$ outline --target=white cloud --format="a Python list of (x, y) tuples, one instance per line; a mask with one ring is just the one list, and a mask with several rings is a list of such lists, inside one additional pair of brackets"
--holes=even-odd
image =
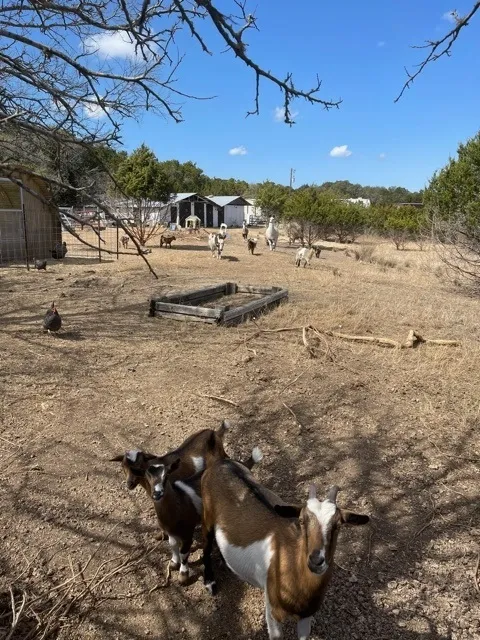
[[(274, 120), (277, 122), (283, 122), (285, 118), (285, 108), (283, 107), (275, 107), (274, 114)], [(291, 110), (290, 113), (290, 119), (293, 120), (300, 113), (297, 111)]]
[(387, 157), (387, 154), (383, 152), (379, 154), (379, 158), (383, 160), (384, 159)]
[(378, 41), (377, 43), (377, 47), (381, 48), (385, 46), (386, 44), (386, 42), (384, 41)]
[(107, 106), (104, 110), (99, 104), (93, 103), (85, 103), (83, 109), (84, 107), (84, 112), (86, 117), (93, 119), (100, 119), (106, 116), (106, 112), (111, 111)]
[(85, 40), (84, 45), (85, 50), (89, 53), (97, 53), (100, 57), (107, 58), (132, 58), (136, 57), (135, 44), (126, 31), (122, 31), (107, 33), (101, 33), (90, 36)]
[(331, 150), (329, 155), (332, 157), (348, 157), (352, 155), (352, 151), (348, 149), (348, 145), (343, 145), (339, 146), (336, 146)]
[(448, 11), (443, 14), (442, 19), (447, 21), (453, 24), (456, 24), (458, 15), (455, 9), (450, 11)]
[(242, 144), (241, 146), (235, 147), (230, 149), (228, 153), (233, 156), (246, 155), (247, 153), (247, 149)]

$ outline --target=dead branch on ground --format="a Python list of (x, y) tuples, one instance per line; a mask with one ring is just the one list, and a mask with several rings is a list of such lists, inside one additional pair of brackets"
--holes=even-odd
[(197, 394), (199, 398), (200, 397), (217, 401), (225, 403), (235, 407), (239, 408), (238, 404), (228, 399), (221, 396), (218, 396), (206, 394)]
[(319, 329), (311, 325), (302, 326), (284, 327), (276, 329), (261, 329), (249, 336), (244, 338), (240, 344), (245, 344), (263, 334), (275, 333), (293, 331), (302, 331), (302, 342), (311, 358), (316, 358), (317, 354), (318, 346), (314, 346), (307, 336), (309, 331), (315, 333), (317, 337), (323, 339), (325, 344), (324, 357), (330, 361), (334, 361), (335, 357), (325, 336), (342, 339), (347, 341), (369, 343), (384, 347), (399, 349), (415, 348), (421, 344), (440, 346), (461, 346), (461, 342), (457, 340), (441, 339), (428, 339), (423, 337), (416, 330), (410, 330), (404, 343), (391, 339), (383, 337), (370, 336), (346, 334), (331, 330), (326, 330)]
[(427, 344), (441, 346), (460, 346), (460, 342), (456, 340), (432, 339), (425, 339), (420, 334), (413, 330), (410, 331), (405, 342), (403, 343), (387, 338), (382, 337), (355, 335), (344, 334), (339, 332), (327, 330), (321, 331), (326, 335), (350, 341), (358, 342), (371, 343), (381, 346), (400, 349), (413, 348), (422, 343)]
[[(118, 582), (118, 577), (132, 572), (144, 564), (148, 566), (147, 559), (160, 543), (156, 543), (145, 550), (127, 555), (123, 554), (102, 561), (94, 571), (87, 575), (86, 570), (105, 543), (115, 526), (99, 544), (82, 567), (79, 563), (76, 571), (69, 555), (71, 577), (56, 585), (38, 582), (20, 588), (13, 584), (10, 588), (11, 609), (5, 616), (11, 620), (9, 632), (0, 625), (0, 632), (4, 631), (6, 640), (21, 632), (22, 623), (28, 624), (29, 631), (20, 636), (26, 638), (46, 638), (57, 632), (68, 619), (82, 615), (98, 606), (112, 596), (105, 596), (105, 587), (113, 580)], [(114, 599), (127, 599), (151, 593), (155, 589), (166, 586), (165, 584), (146, 588), (136, 592), (114, 595)], [(16, 601), (15, 593), (21, 593), (21, 599)]]
[(425, 523), (418, 531), (414, 533), (413, 538), (417, 538), (421, 533), (432, 525), (435, 519), (436, 511), (436, 505), (433, 497), (430, 493), (430, 499), (432, 506), (432, 508), (427, 517), (427, 519)]
[(480, 593), (480, 589), (478, 577), (478, 573), (480, 564), (480, 551), (477, 555), (477, 558), (473, 576), (474, 580), (474, 584), (476, 589), (478, 593)]
[(283, 405), (288, 411), (294, 419), (297, 426), (298, 426), (300, 430), (303, 430), (303, 426), (302, 424), (295, 413), (286, 403), (282, 402)]

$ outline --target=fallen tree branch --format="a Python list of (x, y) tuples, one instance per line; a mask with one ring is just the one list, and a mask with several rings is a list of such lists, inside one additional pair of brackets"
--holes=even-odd
[(10, 631), (4, 640), (10, 640), (13, 636), (20, 620), (25, 606), (26, 600), (26, 595), (24, 592), (22, 595), (22, 600), (20, 606), (16, 611), (14, 594), (12, 589), (10, 586), (10, 590), (12, 613), (12, 622)]
[(477, 592), (480, 593), (480, 589), (478, 577), (478, 573), (480, 564), (480, 551), (477, 555), (477, 559), (473, 575), (475, 588), (476, 588)]
[(206, 394), (197, 394), (199, 398), (200, 397), (208, 399), (214, 400), (228, 404), (235, 407), (239, 408), (238, 404), (226, 398), (219, 396), (212, 395)]
[(460, 346), (460, 342), (456, 340), (432, 339), (426, 339), (413, 330), (410, 330), (405, 343), (401, 343), (397, 341), (388, 338), (380, 337), (356, 335), (350, 335), (328, 330), (323, 330), (322, 333), (334, 337), (350, 341), (362, 342), (367, 343), (371, 343), (391, 348), (405, 349), (406, 348), (413, 348), (423, 343), (426, 344), (444, 346)]
[[(258, 337), (262, 334), (296, 331), (302, 331), (302, 341), (310, 356), (315, 358), (316, 354), (314, 349), (308, 340), (307, 332), (312, 331), (320, 338), (324, 339), (324, 335), (349, 341), (375, 344), (383, 347), (401, 349), (414, 348), (422, 344), (440, 346), (461, 346), (461, 342), (457, 340), (441, 339), (430, 339), (422, 337), (419, 333), (414, 330), (410, 330), (404, 343), (391, 339), (382, 337), (346, 334), (331, 330), (327, 330), (319, 329), (311, 325), (302, 326), (284, 327), (276, 329), (260, 329), (251, 335), (243, 339), (242, 344)], [(325, 341), (326, 345), (325, 356), (333, 362), (334, 357), (327, 342)]]
[(353, 335), (345, 334), (334, 331), (326, 330), (319, 330), (326, 335), (350, 341), (359, 342), (371, 343), (376, 344), (380, 346), (384, 346), (394, 348), (398, 348), (401, 346), (397, 341), (386, 338), (369, 336)]
[(302, 340), (305, 347), (310, 357), (315, 358), (317, 357), (315, 352), (314, 350), (308, 341), (307, 334), (309, 327), (303, 327), (302, 332)]
[(291, 414), (300, 430), (303, 430), (303, 426), (301, 422), (299, 421), (297, 416), (295, 413), (286, 403), (282, 402), (283, 406), (287, 409), (290, 414)]

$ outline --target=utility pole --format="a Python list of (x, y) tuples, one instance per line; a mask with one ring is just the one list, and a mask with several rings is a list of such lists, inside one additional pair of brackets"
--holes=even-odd
[(295, 180), (295, 170), (296, 169), (292, 168), (290, 170), (290, 187), (292, 190)]

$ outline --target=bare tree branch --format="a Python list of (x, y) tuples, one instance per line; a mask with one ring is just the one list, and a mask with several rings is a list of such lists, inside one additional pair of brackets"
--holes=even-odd
[(427, 49), (429, 52), (425, 59), (418, 65), (416, 73), (411, 73), (405, 68), (406, 73), (408, 77), (399, 94), (394, 101), (395, 103), (399, 101), (407, 89), (409, 89), (418, 76), (422, 73), (428, 64), (436, 61), (443, 56), (450, 56), (452, 47), (463, 29), (468, 26), (470, 19), (480, 10), (480, 2), (475, 2), (469, 13), (463, 17), (459, 16), (456, 12), (452, 12), (452, 16), (455, 20), (456, 24), (445, 36), (438, 40), (434, 41), (428, 41), (423, 45), (411, 47), (417, 49)]

